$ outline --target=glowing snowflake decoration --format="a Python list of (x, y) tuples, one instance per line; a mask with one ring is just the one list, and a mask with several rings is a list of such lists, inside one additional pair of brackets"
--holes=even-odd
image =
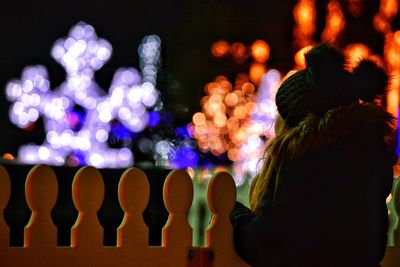
[(110, 168), (127, 167), (133, 165), (133, 154), (129, 148), (110, 148), (107, 142), (111, 128), (110, 123), (114, 120), (120, 121), (125, 128), (132, 132), (141, 132), (148, 124), (148, 114), (147, 109), (151, 108), (156, 104), (159, 94), (155, 87), (160, 53), (160, 38), (155, 35), (145, 36), (138, 50), (140, 58), (141, 75), (135, 68), (121, 68), (116, 71), (108, 95), (94, 82), (94, 73), (108, 61), (112, 53), (112, 47), (106, 40), (98, 38), (93, 27), (81, 21), (71, 29), (68, 38), (56, 40), (50, 55), (66, 69), (66, 80), (55, 91), (51, 91), (47, 71), (44, 66), (29, 66), (23, 70), (21, 80), (14, 80), (9, 82), (6, 87), (6, 94), (8, 99), (13, 102), (10, 111), (10, 120), (19, 127), (24, 128), (37, 120), (39, 116), (43, 116), (46, 134), (46, 141), (41, 145), (24, 145), (19, 149), (18, 156), (21, 161), (27, 163), (45, 163), (55, 165), (91, 165), (102, 168)]

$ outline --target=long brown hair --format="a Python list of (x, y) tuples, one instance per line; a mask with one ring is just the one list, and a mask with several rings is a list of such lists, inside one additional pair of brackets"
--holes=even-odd
[(268, 143), (264, 153), (264, 162), (260, 173), (256, 177), (251, 189), (250, 196), (250, 207), (254, 212), (258, 212), (262, 197), (270, 190), (274, 190), (275, 195), (278, 183), (281, 172), (283, 163), (288, 159), (284, 158), (288, 155), (282, 151), (284, 146), (283, 145), (285, 137), (287, 133), (287, 127), (281, 117), (277, 116), (275, 123), (275, 131), (276, 137)]
[(250, 207), (256, 214), (259, 210), (262, 198), (268, 193), (273, 193), (274, 199), (283, 172), (292, 159), (300, 157), (309, 151), (319, 147), (324, 147), (334, 143), (346, 136), (351, 132), (357, 129), (365, 128), (365, 124), (369, 127), (376, 127), (381, 130), (382, 137), (388, 146), (389, 152), (395, 149), (395, 131), (396, 119), (382, 108), (372, 103), (361, 103), (333, 109), (320, 116), (309, 114), (294, 127), (287, 127), (279, 116), (277, 119), (278, 129), (276, 129), (276, 137), (270, 141), (265, 150), (264, 161), (261, 171), (257, 176), (251, 189), (250, 202)]

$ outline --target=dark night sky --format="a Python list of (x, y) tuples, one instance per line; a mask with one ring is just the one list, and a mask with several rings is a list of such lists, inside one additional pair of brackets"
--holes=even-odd
[[(224, 74), (233, 80), (233, 75), (241, 68), (231, 62), (213, 59), (210, 53), (210, 44), (219, 39), (225, 39), (230, 42), (238, 41), (249, 44), (258, 39), (264, 39), (271, 47), (271, 57), (267, 64), (284, 72), (290, 69), (294, 52), (292, 48), (292, 31), (293, 27), (292, 8), (297, 1), (291, 0), (268, 1), (256, 0), (241, 1), (237, 0), (193, 0), (185, 1), (117, 0), (77, 1), (37, 0), (35, 1), (7, 1), (7, 4), (0, 4), (0, 87), (2, 88), (0, 96), (0, 116), (1, 130), (0, 153), (11, 152), (16, 153), (17, 146), (30, 140), (42, 143), (44, 134), (38, 129), (30, 133), (25, 132), (12, 125), (8, 120), (9, 102), (5, 100), (4, 92), (5, 84), (11, 79), (20, 77), (22, 69), (27, 65), (42, 64), (48, 69), (52, 89), (65, 79), (64, 69), (50, 57), (50, 49), (56, 40), (66, 36), (70, 28), (78, 22), (83, 21), (94, 26), (99, 37), (108, 40), (113, 47), (113, 55), (110, 61), (96, 73), (96, 80), (104, 90), (108, 88), (115, 70), (120, 67), (138, 67), (137, 47), (144, 36), (150, 34), (160, 35), (162, 42), (162, 72), (159, 77), (158, 89), (162, 92), (167, 109), (173, 112), (178, 122), (182, 123), (190, 120), (193, 113), (200, 110), (200, 99), (203, 95), (203, 86), (217, 75)], [(382, 37), (374, 31), (371, 23), (372, 17), (378, 10), (379, 0), (368, 1), (364, 15), (357, 19), (348, 17), (344, 44), (357, 41), (367, 44), (377, 53), (381, 53)], [(316, 1), (319, 12), (317, 34), (322, 30), (326, 0)], [(41, 128), (40, 122), (36, 127)]]

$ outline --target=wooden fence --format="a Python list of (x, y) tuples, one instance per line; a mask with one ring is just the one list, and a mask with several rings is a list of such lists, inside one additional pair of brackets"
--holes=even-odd
[[(181, 170), (172, 171), (165, 180), (163, 193), (165, 206), (169, 213), (168, 221), (162, 231), (162, 246), (148, 246), (148, 228), (144, 222), (142, 214), (149, 200), (150, 189), (146, 174), (138, 168), (130, 168), (123, 173), (118, 186), (118, 196), (120, 205), (124, 212), (124, 217), (117, 231), (117, 246), (103, 246), (103, 229), (98, 220), (97, 213), (102, 203), (104, 195), (104, 183), (100, 172), (92, 167), (83, 167), (75, 175), (72, 186), (72, 198), (79, 215), (71, 230), (71, 245), (66, 247), (57, 246), (57, 230), (51, 218), (50, 213), (56, 203), (58, 191), (57, 178), (52, 168), (40, 164), (31, 169), (26, 179), (25, 188), (26, 200), (32, 213), (29, 221), (24, 230), (24, 247), (9, 247), (9, 229), (2, 215), (0, 219), (0, 267), (22, 266), (45, 267), (82, 266), (86, 267), (115, 266), (144, 266), (148, 267), (171, 266), (178, 267), (183, 266), (248, 267), (234, 252), (232, 229), (229, 216), (236, 198), (236, 188), (232, 178), (228, 173), (222, 172), (215, 175), (209, 183), (207, 191), (207, 201), (213, 217), (206, 231), (204, 247), (192, 247), (192, 230), (186, 218), (192, 203), (193, 195), (192, 180), (186, 172)], [(9, 175), (4, 167), (0, 166), (0, 215), (9, 201), (11, 190)], [(399, 246), (388, 247), (387, 254), (383, 262), (383, 267), (400, 267), (400, 253)], [(399, 203), (397, 186), (393, 192), (392, 202)], [(393, 213), (398, 213), (396, 204)]]

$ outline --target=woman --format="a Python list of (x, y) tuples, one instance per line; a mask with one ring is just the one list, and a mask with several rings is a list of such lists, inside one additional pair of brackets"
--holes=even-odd
[(352, 72), (345, 70), (346, 63), (343, 54), (328, 44), (320, 44), (309, 51), (306, 55), (307, 68), (297, 72), (285, 80), (277, 91), (276, 100), (279, 115), (277, 119), (279, 126), (275, 137), (267, 146), (263, 167), (254, 184), (250, 198), (250, 209), (237, 202), (231, 216), (234, 232), (235, 247), (239, 255), (252, 266), (276, 266), (367, 267), (377, 267), (384, 256), (387, 238), (386, 234), (388, 221), (387, 216), (386, 199), (391, 190), (393, 175), (393, 165), (396, 159), (394, 151), (394, 133), (395, 119), (381, 107), (388, 79), (385, 71), (369, 60), (362, 60)]

